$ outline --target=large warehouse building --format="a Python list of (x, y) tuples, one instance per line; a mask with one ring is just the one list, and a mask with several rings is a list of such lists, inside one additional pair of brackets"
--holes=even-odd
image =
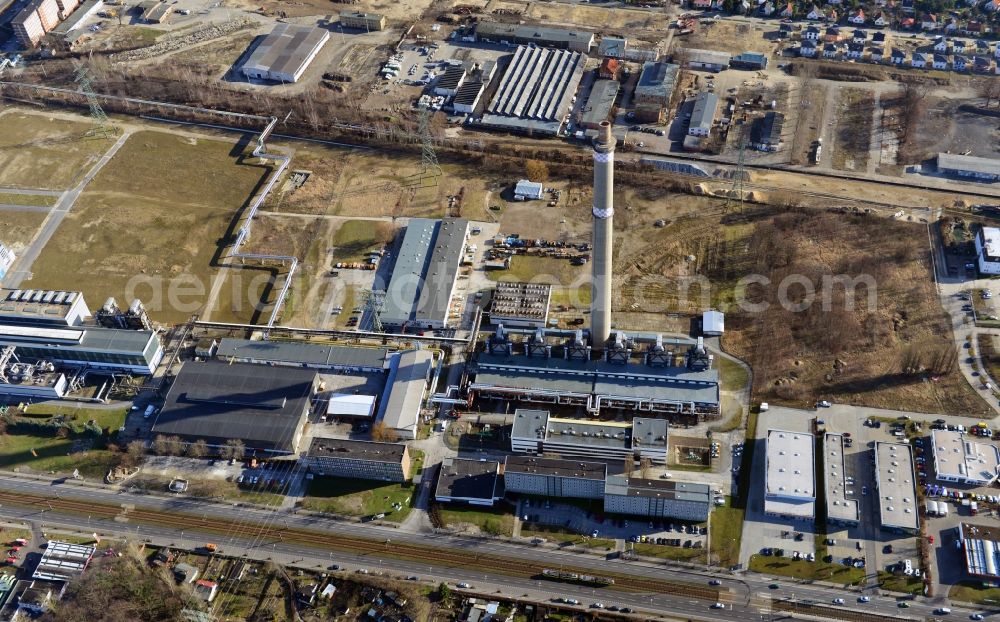
[(238, 363), (197, 362), (184, 364), (171, 385), (164, 404), (152, 427), (152, 435), (176, 435), (189, 444), (203, 438), (211, 447), (223, 447), (229, 439), (239, 439), (244, 443), (248, 454), (259, 453), (294, 453), (298, 451), (302, 433), (318, 383), (318, 373), (312, 370)]
[(823, 475), (826, 504), (827, 524), (853, 526), (859, 524), (859, 504), (852, 487), (847, 484), (847, 475), (844, 450), (845, 446), (844, 437), (840, 434), (827, 433), (824, 438)]
[(387, 382), (377, 420), (395, 432), (403, 439), (416, 440), (423, 400), (427, 397), (427, 385), (433, 366), (433, 358), (430, 352), (423, 350), (413, 350), (400, 353), (393, 357)]
[(405, 444), (374, 442), (316, 437), (312, 440), (304, 461), (311, 472), (319, 475), (354, 479), (399, 482), (407, 481), (410, 477), (411, 465), (408, 449)]
[(257, 46), (243, 65), (242, 73), (249, 78), (276, 82), (289, 83), (296, 82), (329, 39), (329, 32), (323, 29), (307, 26), (299, 26), (287, 23), (279, 23)]
[(604, 499), (604, 512), (615, 514), (626, 514), (691, 521), (707, 521), (712, 504), (711, 488), (706, 484), (688, 483), (665, 480), (653, 480), (616, 475), (607, 477)]
[(816, 496), (815, 481), (814, 441), (812, 434), (779, 430), (768, 430), (766, 442), (766, 472), (764, 512), (769, 515), (796, 520), (814, 521)]
[(919, 529), (919, 517), (917, 505), (916, 486), (912, 449), (910, 444), (881, 442), (876, 442), (875, 452), (876, 484), (878, 496), (880, 527), (885, 530), (916, 535)]
[(514, 132), (530, 132), (552, 135), (558, 134), (571, 107), (585, 69), (586, 55), (577, 52), (536, 47), (519, 46), (482, 118), (483, 125)]
[(964, 557), (966, 572), (972, 577), (983, 580), (995, 585), (1000, 579), (1000, 529), (992, 526), (960, 523), (958, 527), (958, 538)]
[(657, 123), (665, 121), (665, 113), (669, 106), (680, 69), (678, 65), (660, 62), (649, 61), (644, 64), (634, 91), (632, 102), (635, 107), (636, 119), (640, 121)]
[(468, 220), (451, 218), (440, 220), (414, 218), (408, 222), (385, 295), (385, 302), (380, 315), (381, 323), (389, 329), (399, 330), (411, 327), (438, 329), (448, 327), (452, 319), (451, 304), (455, 291), (460, 263), (465, 249), (469, 227)]

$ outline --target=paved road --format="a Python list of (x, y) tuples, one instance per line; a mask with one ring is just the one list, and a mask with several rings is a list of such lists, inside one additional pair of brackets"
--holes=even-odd
[(32, 274), (31, 269), (33, 264), (52, 237), (85, 188), (101, 170), (113, 157), (131, 135), (131, 131), (127, 130), (88, 172), (80, 182), (73, 188), (63, 193), (43, 223), (41, 228), (30, 244), (19, 256), (13, 269), (9, 272), (4, 280), (4, 286), (17, 289), (23, 281), (31, 278)]
[[(829, 604), (834, 597), (844, 597), (853, 601), (860, 592), (846, 590), (840, 586), (799, 584), (787, 579), (780, 580), (778, 589), (769, 589), (772, 579), (753, 574), (737, 577), (714, 570), (670, 564), (609, 560), (596, 556), (497, 540), (468, 538), (447, 534), (410, 534), (391, 527), (332, 520), (250, 507), (237, 507), (190, 498), (149, 495), (121, 495), (105, 488), (64, 484), (55, 486), (51, 481), (24, 478), (13, 474), (1, 474), (0, 481), (5, 490), (91, 500), (96, 503), (113, 504), (129, 503), (139, 507), (222, 518), (238, 523), (229, 536), (198, 536), (197, 543), (209, 538), (226, 550), (240, 552), (252, 550), (278, 552), (316, 559), (337, 559), (371, 566), (384, 564), (402, 572), (432, 572), (448, 578), (473, 582), (482, 581), (506, 590), (539, 587), (538, 582), (489, 574), (471, 577), (468, 572), (434, 565), (433, 559), (416, 563), (393, 559), (391, 544), (387, 544), (382, 559), (378, 545), (367, 555), (353, 556), (301, 546), (258, 540), (262, 525), (270, 524), (371, 538), (375, 542), (383, 541), (429, 544), (477, 553), (510, 556), (550, 565), (579, 567), (599, 573), (608, 572), (660, 579), (669, 578), (697, 583), (714, 578), (721, 580), (727, 592), (723, 600), (734, 607), (726, 613), (726, 619), (760, 619), (758, 606), (774, 597)], [(654, 611), (711, 618), (710, 603), (667, 594), (629, 596), (609, 590), (600, 590), (602, 601), (639, 604)], [(0, 509), (0, 516), (10, 519), (44, 520), (90, 531), (98, 528), (109, 533), (133, 530), (115, 521), (99, 522), (88, 517), (85, 528), (80, 517), (60, 516), (53, 512), (5, 506)], [(134, 525), (136, 532), (143, 537), (183, 538), (192, 536), (191, 529)], [(893, 615), (899, 614), (894, 598), (872, 595), (873, 602), (863, 605), (864, 610)], [(943, 602), (917, 599), (905, 613), (906, 617), (919, 618), (930, 614)], [(589, 593), (589, 588), (562, 586), (547, 590), (561, 595)], [(953, 606), (956, 616), (968, 615), (972, 610), (962, 610)], [(614, 600), (604, 594), (617, 594)]]
[(56, 190), (36, 189), (6, 188), (0, 188), (0, 194), (13, 194), (24, 195), (47, 196), (52, 196), (57, 197), (63, 194), (63, 191)]
[(50, 212), (54, 208), (51, 206), (40, 206), (4, 203), (0, 200), (0, 211), (40, 212), (45, 213)]

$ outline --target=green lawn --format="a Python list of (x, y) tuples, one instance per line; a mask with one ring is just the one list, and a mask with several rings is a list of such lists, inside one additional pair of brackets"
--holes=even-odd
[[(309, 484), (307, 496), (303, 499), (302, 507), (309, 510), (356, 516), (369, 516), (385, 512), (387, 521), (400, 522), (405, 519), (411, 509), (412, 497), (416, 492), (412, 484), (386, 484), (376, 481), (316, 476)], [(394, 512), (392, 505), (395, 501), (403, 505), (402, 509)]]
[[(558, 259), (554, 258), (524, 255), (518, 255), (511, 258), (511, 268), (507, 270), (492, 270), (486, 272), (486, 276), (492, 280), (500, 281), (544, 282), (564, 286), (582, 285), (578, 280), (589, 274), (589, 266), (573, 266), (568, 259)], [(553, 292), (553, 298), (557, 297)], [(577, 297), (583, 297), (582, 293)], [(587, 293), (586, 298), (590, 299)]]
[(879, 570), (878, 575), (880, 585), (884, 590), (914, 594), (922, 594), (924, 585), (923, 580), (915, 577), (902, 575), (896, 576), (891, 573)]
[(627, 544), (626, 547), (632, 547), (636, 554), (642, 556), (655, 557), (663, 559), (686, 561), (690, 561), (696, 563), (703, 563), (705, 560), (705, 548), (689, 548), (643, 543)]
[(513, 508), (505, 503), (501, 503), (499, 507), (491, 508), (480, 508), (472, 506), (442, 505), (440, 509), (440, 515), (446, 526), (452, 527), (462, 523), (476, 526), (484, 533), (492, 535), (501, 535), (509, 537), (513, 534), (514, 521)]
[(61, 415), (69, 417), (79, 428), (92, 419), (103, 429), (108, 429), (116, 432), (124, 423), (128, 410), (127, 406), (112, 408), (90, 408), (69, 403), (59, 402), (42, 402), (28, 405), (23, 413), (25, 415)]
[(804, 560), (795, 560), (789, 557), (775, 557), (756, 554), (752, 556), (749, 566), (749, 570), (760, 573), (779, 575), (808, 580), (821, 580), (844, 584), (856, 584), (861, 582), (865, 575), (865, 570), (833, 563), (828, 564), (821, 561), (811, 562)]
[(409, 451), (411, 463), (411, 468), (410, 477), (412, 478), (422, 471), (425, 457), (424, 451), (417, 449), (410, 449)]
[(532, 523), (529, 527), (522, 527), (521, 536), (525, 538), (542, 538), (557, 543), (561, 546), (578, 546), (589, 548), (608, 550), (613, 550), (615, 545), (614, 540), (602, 538), (593, 538), (566, 530), (560, 527), (537, 524)]
[(720, 355), (716, 360), (719, 372), (722, 390), (735, 391), (743, 389), (749, 381), (749, 373), (740, 365)]
[(994, 588), (982, 587), (982, 584), (972, 581), (966, 581), (955, 585), (951, 589), (948, 594), (950, 599), (980, 604), (989, 604), (994, 605), (1000, 601), (1000, 588)]
[(738, 563), (745, 509), (733, 506), (733, 497), (727, 497), (725, 506), (717, 507), (713, 512), (709, 523), (710, 529), (711, 550), (714, 562), (724, 568), (731, 566)]

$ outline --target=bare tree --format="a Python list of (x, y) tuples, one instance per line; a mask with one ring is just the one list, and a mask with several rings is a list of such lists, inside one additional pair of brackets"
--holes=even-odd
[(385, 442), (394, 442), (398, 441), (398, 435), (395, 430), (389, 428), (382, 422), (378, 422), (372, 429), (372, 439), (376, 441)]
[(530, 159), (525, 162), (525, 174), (530, 181), (543, 183), (549, 180), (549, 170), (547, 164), (539, 160)]
[(153, 451), (158, 455), (168, 455), (169, 453), (170, 443), (167, 437), (161, 434), (156, 436), (153, 442)]
[(203, 439), (199, 439), (195, 442), (190, 444), (187, 448), (187, 456), (194, 458), (202, 458), (206, 456), (208, 452), (208, 447), (206, 441)]
[(229, 439), (226, 443), (226, 448), (228, 451), (229, 457), (238, 461), (241, 460), (245, 457), (245, 445), (243, 441), (239, 439)]
[(146, 449), (143, 442), (139, 440), (131, 441), (127, 446), (122, 459), (123, 466), (128, 466), (132, 467), (139, 466), (145, 461), (146, 455)]

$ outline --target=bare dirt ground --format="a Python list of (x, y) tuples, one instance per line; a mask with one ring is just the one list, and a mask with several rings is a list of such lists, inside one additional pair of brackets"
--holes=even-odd
[(966, 103), (960, 100), (931, 96), (927, 96), (921, 116), (909, 125), (916, 134), (916, 145), (908, 146), (906, 151), (911, 164), (934, 156), (939, 152), (963, 153), (969, 151), (975, 156), (996, 158), (1000, 152), (1000, 119), (993, 117), (958, 110), (959, 104)]
[(253, 2), (242, 0), (230, 0), (230, 4), (253, 10), (264, 8), (266, 12), (274, 14), (281, 10), (289, 17), (299, 17), (319, 15), (333, 15), (335, 20), (338, 13), (343, 10), (383, 13), (391, 22), (408, 22), (414, 20), (430, 6), (431, 0), (402, 0), (398, 1), (382, 0), (361, 0), (355, 3), (338, 3), (327, 0), (268, 0)]
[(18, 255), (32, 240), (40, 228), (47, 214), (36, 212), (11, 211), (0, 211), (0, 242)]
[(736, 54), (746, 51), (751, 51), (768, 54), (772, 53), (775, 45), (763, 38), (763, 33), (771, 28), (765, 26), (727, 21), (721, 21), (713, 22), (705, 21), (698, 24), (694, 33), (681, 37), (675, 37), (673, 47), (716, 50)]
[(566, 5), (560, 4), (532, 3), (525, 16), (548, 24), (565, 24), (599, 30), (606, 33), (611, 32), (627, 35), (659, 33), (661, 37), (665, 35), (670, 21), (669, 16), (663, 12), (621, 8), (609, 8), (595, 7), (579, 4)]
[(833, 166), (838, 169), (852, 171), (865, 171), (868, 163), (874, 102), (874, 94), (861, 89), (840, 89), (837, 113), (837, 123), (835, 135), (835, 148), (833, 152)]
[(88, 166), (93, 163), (113, 144), (113, 140), (85, 136), (91, 125), (83, 118), (78, 122), (32, 114), (16, 109), (0, 106), (0, 186), (10, 187), (64, 190), (85, 173)]

